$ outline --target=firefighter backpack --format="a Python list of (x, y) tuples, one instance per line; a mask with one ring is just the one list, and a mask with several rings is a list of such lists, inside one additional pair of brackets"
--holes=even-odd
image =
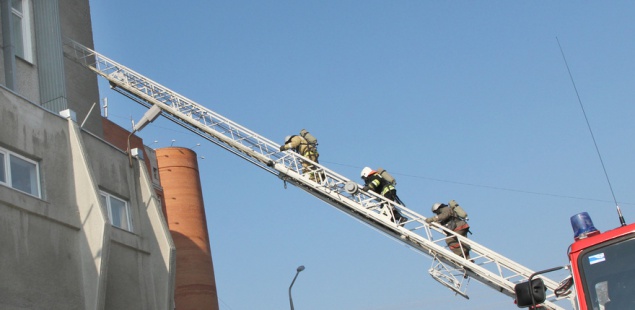
[(397, 184), (396, 179), (384, 169), (380, 167), (380, 168), (377, 169), (377, 173), (386, 181), (394, 186)]
[(464, 209), (454, 200), (449, 201), (449, 205), (458, 217), (462, 219), (467, 221), (468, 219), (468, 215)]
[(317, 146), (318, 142), (316, 138), (307, 131), (306, 129), (302, 129), (300, 132), (300, 134), (307, 142), (310, 145), (314, 147)]

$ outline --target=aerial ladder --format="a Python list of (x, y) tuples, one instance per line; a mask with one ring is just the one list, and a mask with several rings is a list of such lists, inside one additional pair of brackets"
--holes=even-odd
[[(514, 286), (529, 279), (533, 271), (471, 240), (459, 235), (435, 223), (429, 224), (425, 222), (426, 217), (370, 191), (363, 191), (360, 185), (318, 163), (313, 162), (292, 151), (279, 151), (280, 145), (171, 90), (144, 76), (70, 39), (64, 39), (64, 55), (107, 80), (115, 91), (148, 108), (159, 109), (163, 116), (230, 152), (250, 162), (284, 181), (305, 191), (348, 215), (423, 254), (432, 258), (432, 264), (428, 271), (432, 278), (462, 297), (468, 298), (467, 289), (470, 279), (476, 280), (510, 297), (515, 298)], [(545, 284), (547, 297), (544, 306), (549, 309), (565, 309), (555, 302), (567, 298), (573, 305), (574, 295), (555, 296), (559, 283), (540, 275)], [(470, 246), (471, 261), (457, 255), (446, 247), (445, 240), (449, 236), (457, 237), (461, 247)], [(409, 219), (404, 223), (392, 222), (392, 207)], [(314, 178), (302, 168), (302, 161), (312, 164)]]

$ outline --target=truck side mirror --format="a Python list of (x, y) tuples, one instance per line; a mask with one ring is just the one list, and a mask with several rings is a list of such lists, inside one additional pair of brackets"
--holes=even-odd
[(516, 298), (518, 308), (524, 308), (529, 306), (533, 306), (537, 304), (543, 303), (546, 299), (546, 288), (542, 279), (538, 278), (529, 281), (523, 282), (518, 284), (514, 287)]

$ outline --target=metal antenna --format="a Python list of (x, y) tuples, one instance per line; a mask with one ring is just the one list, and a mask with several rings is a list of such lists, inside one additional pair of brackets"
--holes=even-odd
[(567, 69), (576, 94), (577, 98), (585, 119), (588, 128), (594, 144), (606, 178), (608, 184), (614, 201), (616, 205), (617, 210), (620, 222), (622, 226), (625, 226), (626, 224), (617, 201), (605, 166), (594, 135), (587, 116), (579, 94), (564, 53), (562, 47), (558, 38), (556, 37), (561, 53)]
[(104, 114), (104, 118), (108, 118), (108, 99), (106, 96), (104, 99), (103, 97), (104, 106), (103, 104)]

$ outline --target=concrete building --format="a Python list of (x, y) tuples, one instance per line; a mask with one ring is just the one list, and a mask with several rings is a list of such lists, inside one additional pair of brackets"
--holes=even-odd
[[(132, 135), (131, 144), (140, 154), (131, 159), (125, 149), (129, 132), (102, 118), (99, 112), (99, 96), (96, 75), (63, 57), (62, 38), (69, 38), (93, 48), (89, 0), (0, 0), (1, 51), (0, 76), (0, 277), (0, 309), (174, 309), (178, 304), (174, 297), (175, 288), (177, 247), (174, 242), (165, 218), (165, 208), (155, 152), (144, 146), (142, 140)], [(215, 305), (197, 305), (202, 309), (218, 309), (217, 300)], [(216, 295), (212, 269), (212, 283), (214, 299)]]

